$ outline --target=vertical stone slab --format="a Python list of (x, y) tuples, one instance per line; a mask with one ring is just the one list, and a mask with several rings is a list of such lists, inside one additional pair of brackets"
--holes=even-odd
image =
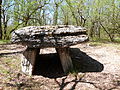
[(63, 48), (57, 48), (56, 50), (60, 58), (63, 69), (64, 72), (68, 72), (69, 70), (73, 68), (73, 66), (71, 58), (69, 52), (69, 48), (67, 47)]
[(21, 58), (21, 62), (22, 72), (23, 72), (28, 75), (32, 75), (34, 69), (34, 65), (36, 60), (36, 58), (39, 53), (40, 49), (27, 48), (25, 52), (24, 50), (22, 57)]

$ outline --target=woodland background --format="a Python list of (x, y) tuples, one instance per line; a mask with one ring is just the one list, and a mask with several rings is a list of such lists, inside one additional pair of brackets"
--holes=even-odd
[(76, 25), (85, 27), (88, 29), (88, 33), (91, 41), (105, 41), (120, 42), (120, 0), (0, 0), (0, 39), (4, 41), (5, 40), (9, 40), (10, 38), (11, 32), (21, 27), (33, 25), (37, 26), (48, 25), (62, 25), (60, 24), (67, 25)]

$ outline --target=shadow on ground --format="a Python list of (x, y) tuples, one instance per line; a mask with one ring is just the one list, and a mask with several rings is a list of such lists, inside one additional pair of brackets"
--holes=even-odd
[(79, 72), (101, 72), (104, 68), (103, 64), (96, 60), (91, 57), (84, 52), (83, 51), (79, 51), (81, 50), (77, 48), (71, 48), (70, 51), (71, 57), (73, 61), (74, 66), (76, 67)]
[[(62, 68), (59, 57), (58, 56), (56, 53), (51, 53), (49, 54), (43, 54), (38, 56), (36, 61), (35, 66), (33, 73), (35, 75), (41, 75), (45, 77), (52, 78), (57, 78), (59, 77), (66, 76), (66, 74), (64, 74)], [(70, 48), (70, 53), (73, 63), (75, 70), (77, 70), (79, 72), (101, 72), (103, 69), (104, 68), (103, 64), (102, 64), (96, 60), (89, 56), (84, 52), (80, 51), (80, 49), (76, 48)]]

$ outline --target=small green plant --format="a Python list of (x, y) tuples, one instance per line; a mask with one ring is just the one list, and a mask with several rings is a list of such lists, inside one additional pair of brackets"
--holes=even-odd
[(99, 46), (103, 45), (103, 43), (97, 42), (91, 42), (90, 41), (89, 46)]
[(10, 43), (10, 40), (0, 40), (0, 44), (5, 44)]
[(114, 40), (115, 43), (120, 43), (120, 38), (119, 37), (115, 38), (115, 42)]
[(69, 74), (76, 75), (80, 72), (79, 71), (76, 67), (74, 67), (68, 71)]

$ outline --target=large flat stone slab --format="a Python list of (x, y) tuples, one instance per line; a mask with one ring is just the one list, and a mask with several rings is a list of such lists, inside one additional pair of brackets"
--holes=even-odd
[(37, 48), (42, 47), (40, 48), (53, 47), (66, 47), (77, 44), (83, 42), (87, 41), (88, 39), (87, 32), (86, 34), (87, 30), (85, 28), (78, 26), (66, 25), (68, 26), (64, 25), (59, 25), (57, 26), (30, 26), (19, 29), (13, 32), (12, 33), (12, 37), (11, 41), (14, 43), (20, 43), (24, 45), (26, 45), (30, 48)]

